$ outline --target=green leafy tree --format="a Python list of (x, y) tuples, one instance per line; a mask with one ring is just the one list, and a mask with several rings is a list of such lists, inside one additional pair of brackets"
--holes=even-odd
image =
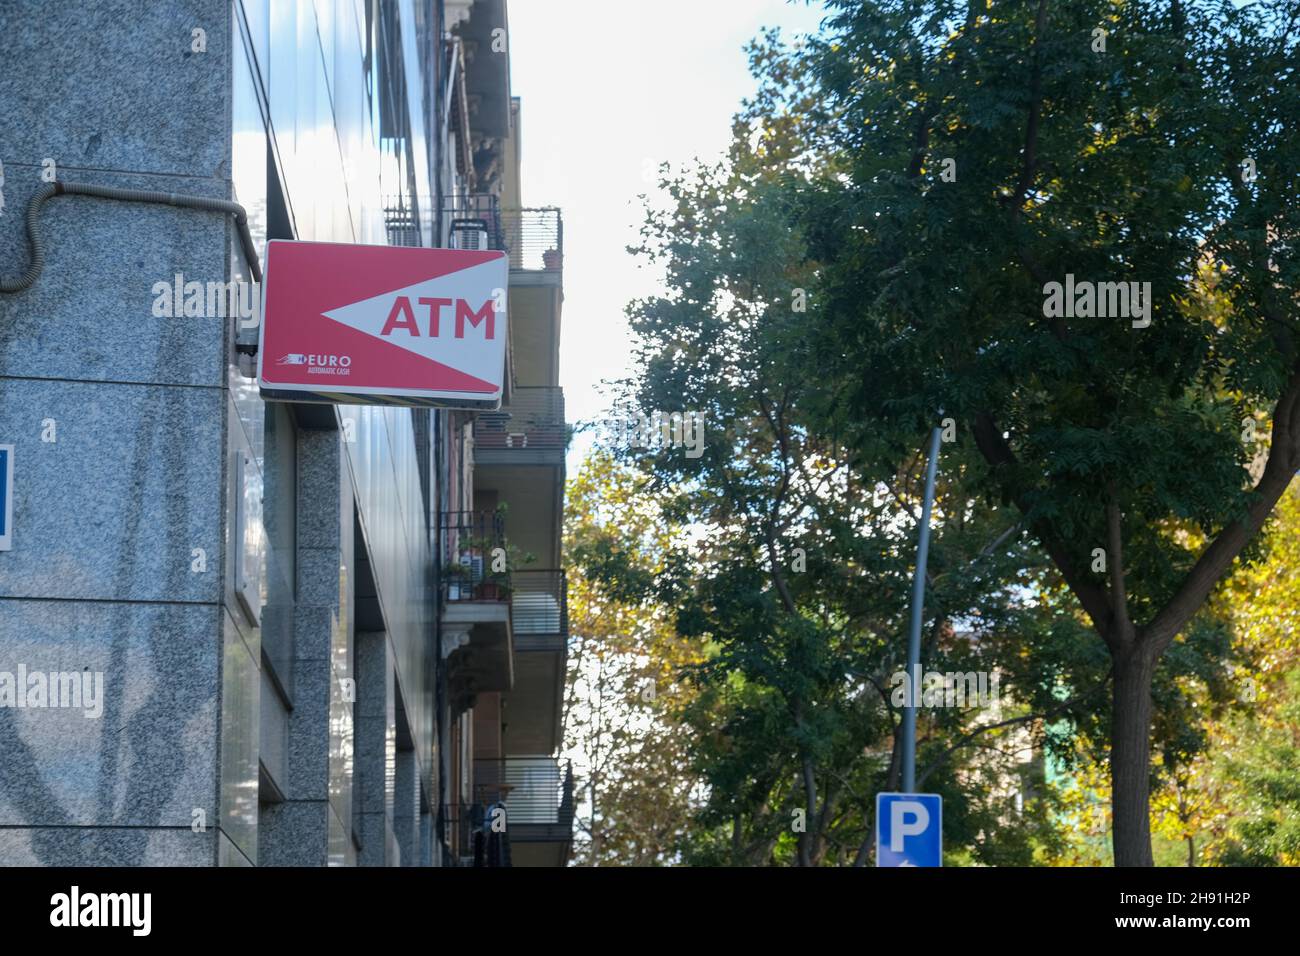
[(1238, 782), (1243, 797), (1242, 805), (1227, 829), (1227, 836), (1217, 854), (1219, 862), (1238, 865), (1300, 865), (1300, 731), (1300, 669), (1291, 669), (1274, 688), (1279, 697), (1273, 706), (1232, 726), (1234, 747), (1218, 769), (1220, 776)]
[[(1172, 2), (944, 0), (831, 1), (833, 37), (808, 51), (818, 70), (835, 171), (800, 194), (810, 259), (817, 262), (815, 366), (825, 387), (818, 428), (850, 445), (876, 475), (891, 475), (941, 416), (953, 417), (986, 466), (966, 471), (967, 488), (1016, 509), (1109, 655), (1113, 677), (1109, 720), (1114, 860), (1119, 866), (1152, 864), (1149, 805), (1152, 737), (1167, 714), (1152, 709), (1171, 650), (1192, 639), (1188, 624), (1253, 540), (1300, 465), (1300, 309), (1294, 292), (1300, 272), (1300, 85), (1297, 81), (1299, 3)], [(1103, 288), (1110, 314), (1079, 299), (1070, 314), (1053, 306), (1054, 285), (1074, 282), (1139, 283), (1124, 315), (1117, 286)]]
[[(835, 157), (818, 144), (818, 109), (809, 73), (797, 55), (769, 36), (750, 51), (764, 84), (738, 120), (728, 161), (666, 178), (667, 208), (648, 217), (642, 253), (663, 270), (669, 291), (629, 308), (639, 345), (640, 372), (623, 396), (629, 411), (683, 413), (704, 423), (698, 456), (678, 442), (626, 450), (626, 458), (641, 469), (666, 521), (692, 530), (652, 575), (615, 554), (589, 553), (585, 573), (617, 595), (674, 609), (674, 631), (706, 651), (706, 660), (690, 672), (699, 692), (686, 716), (694, 728), (693, 761), (708, 793), (686, 859), (711, 863), (863, 864), (870, 858), (875, 793), (900, 786), (900, 709), (890, 679), (902, 670), (924, 462), (915, 454), (886, 474), (864, 474), (862, 457), (817, 426), (820, 357), (811, 347), (803, 292), (820, 280), (797, 220), (802, 188), (811, 178), (836, 176)], [(1082, 719), (1088, 695), (1062, 700), (1061, 686), (1103, 688), (1107, 666), (1094, 655), (1024, 655), (1021, 637), (1032, 630), (1053, 648), (1052, 623), (1026, 596), (1039, 589), (1045, 558), (1028, 545), (1019, 516), (946, 477), (988, 467), (970, 448), (950, 451), (939, 493), (925, 644), (927, 670), (1001, 673), (1012, 710), (992, 722), (976, 707), (926, 709), (921, 724), (921, 782), (948, 795), (947, 837), (963, 858), (980, 862), (1031, 862), (1047, 833), (1047, 795), (1015, 800), (1040, 773), (1033, 765), (1045, 715)], [(988, 741), (1011, 730), (1024, 731), (1026, 756), (1002, 761)]]
[(1295, 822), (1300, 811), (1300, 769), (1296, 762), (1300, 716), (1300, 638), (1295, 627), (1300, 616), (1300, 582), (1295, 572), (1300, 565), (1300, 488), (1294, 487), (1280, 502), (1257, 561), (1238, 570), (1214, 598), (1208, 610), (1231, 629), (1234, 651), (1229, 667), (1213, 675), (1231, 689), (1229, 704), (1202, 706), (1197, 728), (1207, 745), (1188, 769), (1155, 795), (1160, 828), (1182, 840), (1188, 864), (1300, 865), (1300, 832)]
[(685, 714), (695, 695), (684, 673), (703, 659), (698, 648), (675, 634), (667, 609), (647, 600), (631, 597), (637, 587), (605, 588), (590, 570), (617, 567), (625, 581), (657, 575), (677, 529), (662, 518), (654, 497), (642, 494), (640, 477), (619, 466), (608, 454), (596, 453), (587, 458), (566, 491), (565, 551), (570, 567), (568, 600), (570, 639), (564, 717), (565, 750), (575, 762), (576, 820), (579, 836), (573, 851), (574, 865), (659, 866), (677, 862), (699, 803), (699, 777), (692, 766)]

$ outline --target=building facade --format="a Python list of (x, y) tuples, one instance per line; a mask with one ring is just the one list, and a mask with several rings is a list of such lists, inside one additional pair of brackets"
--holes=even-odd
[(0, 296), (0, 446), (12, 445), (10, 549), (0, 552), (0, 857), (2, 865), (564, 865), (572, 827), (572, 782), (557, 760), (568, 627), (560, 539), (567, 435), (557, 373), (564, 248), (559, 210), (525, 208), (519, 187), (520, 101), (511, 95), (506, 0), (194, 0), (49, 4), (18, 0), (0, 5), (1, 276), (22, 274), (30, 259), (21, 213), (49, 179), (231, 199), (245, 207), (258, 256), (269, 238), (506, 250), (510, 265), (506, 399), (498, 411), (263, 402), (255, 378), (256, 315), (204, 290), (251, 288), (253, 274), (231, 217), (199, 210), (70, 195), (49, 201), (41, 214), (45, 269), (30, 289)]

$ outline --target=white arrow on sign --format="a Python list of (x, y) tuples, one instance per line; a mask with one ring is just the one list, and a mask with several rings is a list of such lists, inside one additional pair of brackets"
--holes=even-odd
[[(507, 332), (507, 316), (504, 290), (509, 279), (504, 258), (490, 261), (345, 305), (322, 313), (326, 317), (371, 336), (480, 379), (493, 382), (499, 374)], [(486, 304), (492, 307), (492, 339), (487, 340), (488, 326), (480, 311)], [(456, 315), (464, 302), (472, 313), (481, 313), (472, 318)], [(410, 311), (393, 312), (400, 298), (405, 298)], [(493, 296), (484, 300), (484, 289), (492, 290)]]

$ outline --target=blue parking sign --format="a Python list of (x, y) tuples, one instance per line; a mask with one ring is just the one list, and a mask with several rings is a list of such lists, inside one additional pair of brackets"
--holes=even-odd
[(938, 867), (942, 865), (942, 801), (940, 796), (935, 794), (878, 793), (876, 803), (876, 866), (881, 867)]

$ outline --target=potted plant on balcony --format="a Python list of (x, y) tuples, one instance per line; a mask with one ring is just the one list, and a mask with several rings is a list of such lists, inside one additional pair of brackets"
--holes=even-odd
[(447, 582), (447, 595), (449, 601), (457, 601), (469, 599), (472, 589), (473, 570), (469, 563), (452, 562), (443, 567), (442, 573)]
[(561, 267), (561, 256), (559, 250), (552, 248), (543, 252), (543, 261), (545, 270), (550, 271), (558, 271)]
[(490, 567), (495, 563), (494, 553), (496, 549), (504, 547), (504, 543), (494, 537), (476, 536), (460, 538), (457, 560), (447, 565), (445, 572), (450, 580), (449, 588), (455, 588), (458, 596), (452, 600), (498, 600), (499, 587), (493, 583), (498, 576), (491, 573)]
[(490, 601), (501, 600), (507, 600), (511, 591), (509, 572), (490, 572), (481, 583), (479, 591), (481, 599)]
[(473, 599), (493, 601), (508, 601), (514, 589), (511, 576), (511, 572), (535, 561), (535, 556), (530, 553), (525, 553), (512, 544), (502, 541), (476, 541), (469, 543), (475, 554), (477, 564), (472, 570), (471, 581), (474, 591)]

